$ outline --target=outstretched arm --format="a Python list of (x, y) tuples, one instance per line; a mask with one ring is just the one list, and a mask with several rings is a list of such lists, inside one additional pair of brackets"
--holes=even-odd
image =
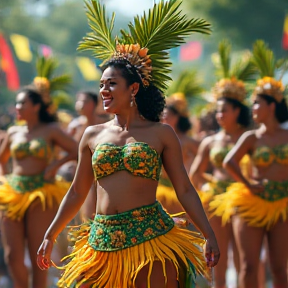
[(191, 219), (207, 240), (206, 251), (206, 256), (209, 266), (213, 266), (217, 264), (220, 255), (216, 239), (213, 231), (209, 223), (198, 195), (195, 189), (192, 185), (189, 179), (183, 163), (181, 147), (178, 139), (171, 127), (167, 126), (162, 130), (165, 130), (163, 134), (164, 141), (163, 162), (164, 167), (167, 172), (169, 177), (171, 180), (177, 194), (178, 199)]
[(77, 168), (75, 176), (71, 186), (62, 201), (58, 211), (52, 223), (46, 232), (44, 239), (38, 251), (37, 256), (37, 263), (41, 269), (47, 269), (50, 265), (50, 257), (53, 245), (53, 243), (59, 234), (65, 227), (73, 218), (79, 210), (85, 199), (92, 184), (93, 180), (93, 172), (91, 164), (91, 152), (88, 144), (90, 137), (90, 132), (88, 127), (83, 136), (79, 146), (79, 159)]

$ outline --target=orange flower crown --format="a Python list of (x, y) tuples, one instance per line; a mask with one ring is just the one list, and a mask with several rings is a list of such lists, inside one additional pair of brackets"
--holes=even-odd
[(187, 117), (189, 117), (188, 104), (185, 96), (184, 93), (178, 92), (179, 93), (175, 93), (170, 96), (166, 98), (166, 106), (172, 106), (176, 109), (180, 116)]
[(235, 78), (236, 77), (232, 77), (230, 78), (224, 78), (217, 82), (215, 85), (212, 90), (214, 97), (216, 101), (221, 98), (224, 97), (231, 98), (229, 99), (234, 99), (242, 103), (243, 103), (247, 94), (247, 93), (244, 82)]
[(34, 78), (33, 83), (33, 84), (39, 93), (40, 93), (45, 104), (49, 104), (51, 103), (50, 90), (50, 81), (45, 77), (38, 77), (38, 76)]
[(110, 60), (124, 59), (128, 61), (136, 70), (139, 75), (144, 87), (148, 87), (152, 79), (151, 70), (152, 72), (152, 60), (150, 59), (150, 55), (147, 54), (148, 50), (148, 48), (141, 48), (139, 44), (121, 44), (117, 43), (116, 46), (116, 52), (115, 52)]
[(284, 91), (285, 89), (281, 81), (277, 81), (277, 80), (271, 77), (263, 77), (257, 81), (257, 86), (256, 86), (252, 95), (252, 98), (255, 99), (257, 95), (261, 94), (265, 94), (272, 97), (279, 103), (283, 100), (284, 96)]

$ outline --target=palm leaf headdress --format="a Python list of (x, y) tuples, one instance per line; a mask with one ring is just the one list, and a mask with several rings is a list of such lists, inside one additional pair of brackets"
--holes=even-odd
[(245, 100), (247, 93), (245, 83), (255, 79), (256, 71), (255, 67), (252, 63), (250, 54), (245, 55), (232, 64), (231, 63), (231, 45), (228, 40), (223, 40), (219, 43), (218, 52), (218, 63), (216, 63), (216, 75), (220, 78), (213, 88), (213, 93), (216, 100), (220, 98), (225, 97), (237, 100), (237, 101), (242, 102)]
[(172, 82), (167, 91), (168, 96), (166, 99), (166, 106), (173, 106), (181, 116), (188, 117), (189, 115), (189, 102), (193, 102), (191, 100), (196, 97), (204, 91), (203, 86), (202, 88), (200, 82), (197, 76), (197, 71), (193, 70), (187, 71), (185, 70), (180, 73), (179, 77)]
[(257, 94), (265, 94), (273, 97), (276, 101), (280, 103), (284, 97), (284, 91), (285, 89), (283, 85), (280, 76), (280, 80), (277, 80), (274, 78), (277, 71), (283, 71), (287, 70), (287, 63), (285, 60), (281, 59), (277, 61), (275, 58), (273, 51), (269, 49), (267, 44), (261, 40), (257, 40), (253, 46), (253, 56), (252, 60), (254, 64), (257, 68), (261, 78), (257, 82), (254, 92), (252, 96), (254, 99)]
[(143, 85), (146, 87), (152, 83), (158, 88), (163, 91), (167, 89), (167, 81), (171, 80), (169, 75), (171, 63), (169, 59), (169, 54), (167, 50), (179, 46), (185, 42), (184, 38), (193, 33), (198, 33), (209, 34), (211, 30), (210, 24), (202, 19), (195, 18), (187, 19), (186, 15), (181, 15), (179, 8), (182, 0), (174, 0), (166, 1), (162, 0), (141, 17), (136, 15), (133, 22), (128, 23), (128, 31), (121, 29), (121, 35), (115, 38), (112, 37), (115, 14), (112, 14), (111, 21), (106, 15), (105, 6), (101, 5), (99, 0), (90, 0), (86, 2), (88, 22), (92, 32), (88, 33), (79, 44), (78, 50), (92, 50), (94, 55), (99, 59), (103, 61), (101, 65), (112, 59), (125, 59), (135, 67), (141, 78)]
[(33, 84), (42, 96), (43, 100), (46, 104), (51, 104), (51, 97), (58, 91), (65, 91), (67, 85), (71, 83), (72, 80), (70, 75), (64, 74), (57, 76), (56, 77), (54, 73), (58, 66), (58, 61), (54, 58), (47, 58), (42, 56), (38, 56), (36, 63), (36, 67), (37, 75), (33, 80)]

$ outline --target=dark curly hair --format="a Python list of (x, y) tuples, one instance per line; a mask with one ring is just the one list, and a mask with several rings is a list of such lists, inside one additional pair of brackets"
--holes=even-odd
[(179, 111), (172, 105), (167, 105), (166, 108), (175, 115), (179, 116), (178, 117), (178, 121), (176, 125), (177, 128), (180, 132), (185, 133), (189, 131), (192, 127), (192, 125), (188, 117), (187, 117), (180, 115)]
[(165, 106), (165, 99), (161, 91), (155, 86), (151, 84), (147, 87), (143, 86), (140, 76), (134, 66), (130, 64), (130, 62), (125, 59), (112, 59), (105, 65), (104, 70), (109, 67), (113, 67), (120, 70), (122, 77), (126, 80), (128, 87), (134, 83), (139, 83), (139, 88), (138, 92), (135, 96), (135, 100), (139, 113), (146, 119), (155, 122), (160, 122), (161, 115)]
[(275, 116), (277, 120), (279, 123), (283, 123), (288, 120), (288, 111), (287, 104), (284, 98), (283, 98), (281, 102), (277, 102), (274, 97), (270, 96), (266, 94), (256, 94), (260, 97), (265, 100), (268, 104), (275, 103)]
[(18, 92), (20, 93), (22, 92), (26, 94), (34, 105), (39, 104), (40, 104), (40, 108), (38, 114), (40, 122), (45, 123), (57, 122), (57, 118), (55, 114), (50, 114), (48, 111), (51, 104), (52, 103), (46, 104), (45, 104), (42, 98), (41, 94), (34, 89), (34, 88), (27, 86), (23, 88)]
[(244, 127), (249, 127), (251, 124), (251, 116), (250, 109), (245, 105), (239, 101), (238, 100), (226, 97), (223, 97), (218, 99), (219, 100), (223, 100), (229, 104), (235, 109), (235, 108), (239, 108), (240, 110), (240, 112), (238, 116), (237, 123)]

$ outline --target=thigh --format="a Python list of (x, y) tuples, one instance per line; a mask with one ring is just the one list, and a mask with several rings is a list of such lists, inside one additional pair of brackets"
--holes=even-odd
[(9, 218), (5, 216), (3, 216), (1, 220), (1, 238), (5, 254), (5, 255), (9, 254), (10, 255), (12, 254), (20, 260), (24, 262), (25, 244), (25, 235), (24, 222), (23, 220), (17, 221), (12, 220)]
[(41, 201), (38, 199), (31, 204), (26, 213), (25, 219), (26, 227), (27, 242), (32, 264), (36, 266), (36, 255), (39, 247), (43, 240), (44, 235), (46, 231), (51, 223), (57, 212), (58, 206), (54, 200), (53, 207), (54, 208), (43, 210)]
[[(159, 261), (154, 261), (151, 273), (150, 280), (150, 288), (178, 288), (178, 284), (177, 275), (176, 269), (174, 265), (171, 261), (167, 261), (166, 260), (165, 265), (167, 280), (166, 278), (167, 282), (165, 280), (162, 263)], [(136, 281), (136, 288), (144, 288), (149, 287), (147, 278), (149, 274), (149, 265), (145, 265), (140, 271), (137, 276)]]
[(272, 270), (273, 269), (279, 269), (279, 267), (287, 267), (288, 255), (288, 221), (282, 222), (284, 221), (278, 221), (268, 233), (267, 238), (268, 242), (269, 258)]
[(264, 228), (253, 227), (249, 226), (244, 219), (237, 215), (232, 217), (232, 223), (233, 231), (235, 239), (235, 243), (239, 254), (240, 266), (240, 270), (243, 264), (251, 269), (255, 269), (255, 273), (257, 273), (259, 263), (259, 259), (262, 245), (265, 234), (266, 233)]

